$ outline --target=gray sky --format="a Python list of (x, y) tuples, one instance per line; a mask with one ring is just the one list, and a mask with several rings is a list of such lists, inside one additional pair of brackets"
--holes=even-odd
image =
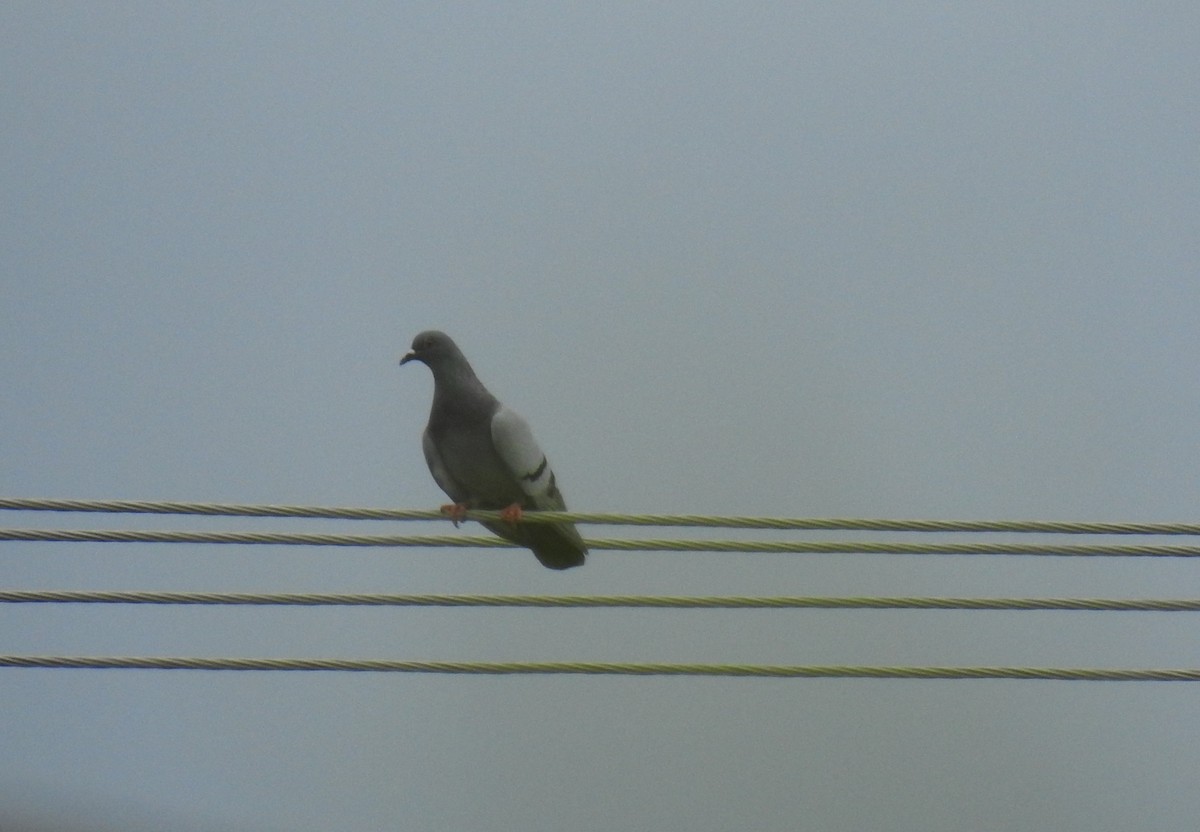
[[(415, 332), (435, 326), (453, 333), (491, 389), (530, 420), (576, 510), (962, 518), (1194, 521), (1199, 500), (1200, 10), (1191, 3), (827, 4), (5, 4), (0, 10), (0, 312), (0, 490), (4, 495), (424, 507), (442, 503), (418, 445), (432, 386), (425, 368), (395, 366)], [(1192, 686), (1160, 684), (665, 679), (0, 670), (0, 825), (20, 830), (755, 829), (1192, 830), (1199, 812), (1200, 709)], [(102, 608), (0, 607), (1, 653), (1141, 667), (1200, 665), (1192, 614)], [(4, 585), (21, 588), (289, 591), (1190, 597), (1200, 594), (1196, 564), (1168, 561), (594, 553), (586, 567), (558, 575), (517, 550), (413, 551), (7, 543), (0, 550)], [(7, 512), (2, 524), (410, 532), (411, 526), (155, 518), (49, 517)]]

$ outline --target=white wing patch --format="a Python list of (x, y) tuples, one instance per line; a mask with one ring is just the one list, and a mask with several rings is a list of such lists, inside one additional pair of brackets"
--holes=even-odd
[(500, 458), (518, 482), (521, 489), (525, 494), (536, 499), (555, 489), (554, 476), (541, 449), (537, 444), (527, 423), (516, 413), (502, 405), (492, 418), (491, 433), (493, 444)]

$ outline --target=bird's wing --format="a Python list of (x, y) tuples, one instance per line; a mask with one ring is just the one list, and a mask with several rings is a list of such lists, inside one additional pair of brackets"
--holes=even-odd
[[(492, 444), (500, 460), (527, 499), (526, 507), (547, 511), (565, 511), (566, 506), (544, 454), (534, 439), (528, 426), (521, 416), (501, 405), (491, 420)], [(586, 558), (587, 548), (574, 525), (570, 523), (536, 524), (513, 526), (506, 523), (485, 523), (485, 526), (500, 536), (530, 548), (541, 563), (548, 568), (560, 570), (582, 565)]]
[(491, 425), (491, 435), (494, 448), (520, 489), (538, 510), (564, 510), (564, 502), (556, 486), (554, 475), (544, 454), (536, 442), (528, 425), (517, 413), (501, 405), (492, 418)]

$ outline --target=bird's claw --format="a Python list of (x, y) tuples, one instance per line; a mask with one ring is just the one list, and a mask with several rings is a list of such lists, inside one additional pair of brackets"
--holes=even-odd
[(440, 506), (440, 511), (451, 519), (456, 528), (465, 520), (468, 507), (466, 503), (454, 503)]
[(501, 519), (510, 524), (517, 524), (523, 519), (523, 512), (521, 507), (518, 503), (514, 503), (500, 511), (500, 515)]

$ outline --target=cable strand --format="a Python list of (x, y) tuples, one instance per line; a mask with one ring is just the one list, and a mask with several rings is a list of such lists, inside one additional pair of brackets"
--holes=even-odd
[(59, 669), (120, 669), (379, 672), (507, 675), (579, 674), (586, 675), (678, 676), (805, 678), (948, 679), (1010, 679), (1076, 681), (1200, 681), (1200, 668), (1058, 668), (987, 666), (950, 666), (934, 667), (825, 665), (687, 664), (683, 663), (410, 661), (375, 659), (287, 658), (62, 656), (0, 655), (0, 667)]
[(717, 609), (871, 609), (1045, 611), (1128, 611), (1161, 612), (1200, 611), (1200, 599), (1016, 598), (804, 596), (753, 597), (749, 596), (561, 596), (454, 594), (318, 593), (268, 593), (68, 590), (9, 590), (0, 590), (0, 603), (87, 603), (110, 604), (324, 606), (579, 608)]
[[(911, 543), (864, 541), (769, 541), (593, 538), (584, 541), (590, 549), (614, 551), (713, 552), (826, 554), (1098, 556), (1107, 557), (1200, 557), (1200, 546), (1147, 545), (1031, 544), (993, 542), (973, 543)], [(515, 548), (513, 544), (495, 537), (446, 535), (363, 535), (310, 533), (165, 531), (161, 530), (87, 530), (2, 528), (0, 540), (40, 542), (110, 542), (330, 546), (351, 547), (406, 547)]]
[[(647, 514), (560, 512), (526, 512), (523, 522), (538, 523), (571, 522), (608, 525), (716, 527), (755, 529), (846, 531), (1048, 533), (1063, 534), (1200, 535), (1200, 523), (1138, 523), (980, 520), (865, 519), (843, 518), (793, 518), (683, 514)], [(165, 514), (254, 517), (298, 517), (358, 520), (424, 521), (446, 519), (439, 511), (403, 509), (158, 501), (61, 499), (0, 497), (0, 510)], [(468, 511), (468, 520), (502, 520), (498, 511)]]

